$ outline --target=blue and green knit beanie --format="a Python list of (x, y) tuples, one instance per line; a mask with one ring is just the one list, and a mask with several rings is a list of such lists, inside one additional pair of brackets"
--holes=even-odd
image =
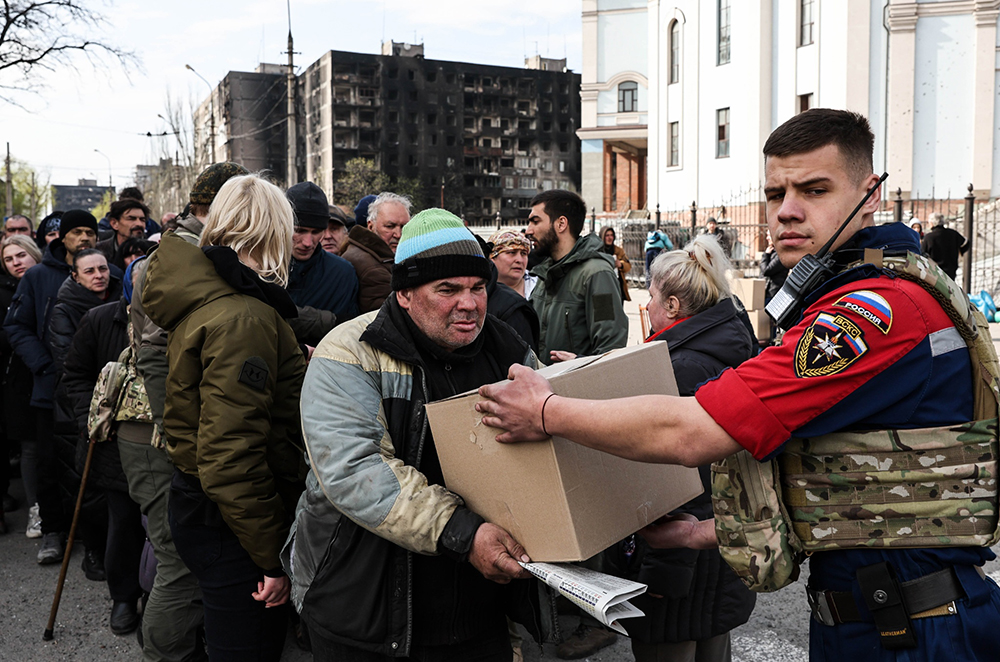
[(467, 276), (479, 277), (489, 280), (491, 276), (490, 264), (475, 237), (457, 216), (443, 209), (431, 208), (418, 213), (403, 228), (400, 240), (396, 250), (392, 279), (393, 290), (398, 291), (445, 278)]

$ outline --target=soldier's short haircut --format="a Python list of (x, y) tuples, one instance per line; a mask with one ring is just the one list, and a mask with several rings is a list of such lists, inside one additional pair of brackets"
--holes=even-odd
[(583, 199), (577, 194), (571, 191), (560, 189), (552, 189), (535, 195), (530, 202), (531, 207), (541, 204), (545, 213), (553, 223), (560, 216), (566, 216), (571, 235), (575, 238), (580, 237), (586, 218), (586, 205)]
[(837, 146), (844, 161), (846, 170), (855, 182), (859, 182), (873, 173), (873, 157), (874, 137), (867, 119), (861, 114), (850, 111), (825, 108), (812, 108), (789, 119), (771, 133), (763, 148), (765, 160), (769, 157), (783, 157), (806, 153), (832, 144)]

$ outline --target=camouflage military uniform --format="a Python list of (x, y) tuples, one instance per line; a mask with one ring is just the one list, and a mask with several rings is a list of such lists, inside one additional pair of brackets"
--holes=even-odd
[[(996, 633), (1000, 627), (1000, 589), (975, 571), (995, 554), (988, 548), (973, 546), (995, 522), (965, 530), (964, 547), (893, 548), (893, 537), (920, 546), (933, 518), (909, 531), (893, 523), (919, 513), (906, 513), (907, 506), (922, 501), (925, 509), (944, 494), (915, 494), (900, 485), (881, 485), (879, 479), (920, 471), (940, 482), (941, 474), (954, 474), (957, 491), (971, 509), (966, 525), (977, 519), (971, 511), (983, 507), (976, 490), (990, 486), (989, 467), (975, 467), (978, 444), (992, 437), (992, 430), (969, 429), (969, 444), (948, 454), (899, 443), (885, 434), (844, 435), (867, 430), (907, 430), (960, 425), (976, 419), (972, 364), (966, 342), (934, 297), (917, 284), (868, 264), (841, 273), (808, 297), (803, 320), (786, 334), (781, 345), (704, 385), (695, 396), (710, 415), (758, 461), (775, 456), (788, 479), (778, 486), (783, 498), (771, 507), (784, 510), (793, 532), (809, 540), (813, 549), (838, 546), (823, 542), (842, 536), (857, 538), (859, 522), (885, 521), (883, 529), (867, 528), (873, 547), (825, 550), (811, 555), (811, 589), (859, 593), (855, 571), (887, 560), (902, 582), (916, 579), (941, 569), (953, 568), (966, 597), (956, 601), (955, 613), (912, 621), (920, 648), (897, 653), (883, 649), (874, 623), (862, 621), (830, 626), (812, 622), (810, 651), (812, 660), (875, 660), (996, 659)], [(893, 252), (919, 252), (912, 233), (899, 226), (862, 229), (836, 256), (844, 266), (863, 258), (862, 249), (875, 248)], [(747, 471), (769, 467), (742, 456)], [(982, 487), (962, 482), (984, 478)], [(862, 600), (859, 610), (870, 618)], [(808, 440), (787, 444), (791, 437)]]

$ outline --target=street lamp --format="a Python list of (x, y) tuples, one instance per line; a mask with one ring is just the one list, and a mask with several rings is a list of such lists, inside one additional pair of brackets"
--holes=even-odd
[(215, 126), (214, 103), (214, 89), (211, 84), (190, 65), (186, 63), (185, 67), (192, 72), (208, 86), (210, 93), (210, 153), (211, 163), (215, 163)]
[(100, 150), (95, 148), (94, 151), (102, 155), (106, 159), (108, 163), (109, 173), (109, 192), (113, 192), (112, 171), (111, 161), (109, 157), (104, 153)]

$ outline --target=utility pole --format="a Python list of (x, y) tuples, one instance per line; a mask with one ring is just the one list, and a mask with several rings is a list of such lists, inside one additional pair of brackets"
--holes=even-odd
[(11, 170), (10, 159), (10, 154), (9, 141), (6, 144), (6, 157), (5, 161), (6, 179), (6, 187), (5, 191), (6, 197), (6, 212), (5, 216), (9, 217), (13, 215), (13, 194)]
[(192, 72), (207, 85), (210, 91), (210, 116), (209, 120), (210, 128), (210, 164), (216, 163), (215, 144), (216, 140), (215, 117), (214, 106), (215, 88), (200, 74), (189, 64), (186, 64), (185, 67)]
[(35, 172), (31, 171), (31, 183), (30, 206), (30, 218), (35, 222), (37, 222), (37, 217), (38, 197), (35, 178)]
[(287, 163), (286, 188), (290, 187), (297, 183), (297, 147), (296, 140), (297, 136), (295, 108), (295, 92), (294, 55), (293, 40), (291, 28), (290, 0), (287, 1), (289, 26), (287, 52), (288, 60), (286, 76), (287, 100), (287, 123), (286, 127), (287, 135)]

